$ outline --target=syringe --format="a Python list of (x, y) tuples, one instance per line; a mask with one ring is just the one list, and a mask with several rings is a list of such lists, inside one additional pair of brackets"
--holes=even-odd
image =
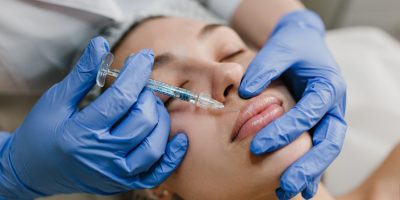
[[(194, 104), (199, 107), (206, 109), (210, 108), (213, 109), (220, 109), (224, 108), (224, 105), (216, 100), (212, 99), (208, 94), (201, 93), (197, 93), (181, 88), (169, 85), (168, 84), (151, 79), (149, 79), (147, 83), (146, 87), (154, 91), (164, 95), (182, 100)], [(114, 77), (118, 77), (120, 70), (110, 68), (113, 61), (113, 53), (107, 53), (102, 59), (99, 70), (97, 76), (96, 81), (98, 86), (102, 87), (104, 86), (107, 75), (113, 76)]]

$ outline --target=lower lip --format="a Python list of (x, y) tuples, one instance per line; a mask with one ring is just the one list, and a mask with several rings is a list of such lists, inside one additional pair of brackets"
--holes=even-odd
[(271, 123), (274, 120), (278, 118), (284, 114), (284, 110), (282, 106), (278, 104), (273, 104), (269, 106), (264, 110), (264, 111), (254, 116), (244, 123), (240, 129), (238, 134), (235, 140), (239, 141), (244, 139), (255, 134), (264, 127)]

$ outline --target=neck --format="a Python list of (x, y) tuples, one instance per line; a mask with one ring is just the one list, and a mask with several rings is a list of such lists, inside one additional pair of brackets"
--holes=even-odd
[[(315, 200), (334, 200), (334, 198), (327, 190), (324, 186), (323, 184), (319, 184), (318, 190), (314, 197), (312, 198)], [(270, 193), (268, 194), (267, 194), (254, 198), (255, 200), (268, 199), (277, 199), (275, 193)], [(300, 195), (302, 194), (299, 194), (297, 195), (290, 200), (304, 200), (304, 198)]]
[[(328, 191), (323, 184), (320, 183), (318, 187), (318, 189), (315, 195), (312, 199), (317, 200), (333, 200), (335, 199)], [(305, 198), (302, 198), (301, 194), (298, 195), (291, 199), (294, 200), (302, 200)]]

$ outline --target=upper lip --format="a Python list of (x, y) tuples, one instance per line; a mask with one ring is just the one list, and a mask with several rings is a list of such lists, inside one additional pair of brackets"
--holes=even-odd
[(231, 141), (234, 141), (236, 137), (237, 137), (242, 126), (250, 119), (263, 111), (273, 104), (277, 104), (282, 105), (282, 101), (276, 97), (266, 94), (262, 94), (258, 96), (253, 98), (246, 103), (241, 109), (239, 115), (233, 128), (232, 134), (231, 137)]

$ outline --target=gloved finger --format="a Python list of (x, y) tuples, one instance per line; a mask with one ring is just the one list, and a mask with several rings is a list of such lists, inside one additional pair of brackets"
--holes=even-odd
[[(339, 149), (340, 149), (344, 141), (345, 134), (347, 130), (347, 124), (344, 119), (344, 111), (345, 109), (343, 103), (338, 103), (340, 104), (335, 105), (333, 109), (331, 109), (328, 113), (317, 125), (315, 130), (313, 134), (313, 145), (317, 145), (326, 140), (326, 139), (330, 139), (331, 140), (333, 144), (337, 144)], [(345, 99), (345, 98), (342, 99), (342, 100), (344, 104)]]
[(274, 121), (266, 127), (263, 128), (253, 139), (250, 146), (252, 153), (258, 155), (278, 149), (290, 143), (298, 137), (302, 133), (312, 128), (327, 112), (330, 108), (333, 100), (330, 87), (322, 82), (315, 82), (307, 86), (305, 93), (305, 95), (297, 104), (281, 117)]
[(274, 38), (271, 38), (265, 45), (257, 54), (250, 64), (240, 84), (239, 93), (242, 98), (250, 98), (255, 96), (261, 93), (272, 81), (276, 79), (292, 65), (295, 61), (295, 55), (290, 55), (288, 56), (285, 49), (286, 47), (285, 45), (281, 45), (282, 41), (278, 41)]
[[(301, 192), (301, 190), (303, 191), (302, 194), (305, 199), (311, 199), (315, 194), (318, 188), (318, 184), (321, 176), (319, 176), (315, 182), (311, 183), (313, 185), (308, 187), (307, 187), (304, 189), (300, 189)], [(296, 196), (299, 192), (295, 192), (291, 191), (288, 192), (284, 191), (281, 187), (275, 190), (277, 197), (281, 200), (289, 200)], [(308, 195), (311, 194), (313, 195)], [(308, 194), (305, 194), (306, 193)]]
[(344, 140), (344, 138), (347, 126), (343, 119), (332, 113), (328, 113), (317, 126), (314, 132), (313, 141), (315, 137), (322, 141), (317, 142), (313, 148), (289, 167), (284, 173), (281, 178), (281, 189), (289, 194), (296, 194), (305, 190), (305, 195), (310, 196), (314, 194), (315, 186), (318, 182), (318, 178), (333, 161), (339, 153)]
[(102, 58), (105, 53), (109, 51), (109, 45), (107, 41), (102, 37), (94, 37), (88, 44), (82, 55), (73, 69), (64, 79), (53, 88), (55, 96), (57, 96), (58, 102), (63, 102), (67, 101), (74, 108), (94, 85), (98, 69)]
[(116, 127), (112, 129), (111, 134), (117, 138), (126, 138), (128, 143), (125, 145), (124, 149), (129, 150), (129, 151), (134, 148), (146, 138), (150, 134), (157, 124), (158, 122), (157, 98), (151, 90), (145, 88), (139, 96), (137, 103), (131, 108), (129, 112), (125, 117)]
[(186, 135), (181, 133), (175, 136), (167, 145), (165, 153), (155, 166), (153, 166), (149, 171), (139, 175), (138, 177), (139, 181), (133, 184), (135, 188), (152, 188), (159, 185), (163, 182), (175, 171), (182, 161), (187, 151), (188, 145), (188, 139)]
[(277, 196), (279, 200), (289, 200), (293, 198), (295, 196), (296, 196), (297, 193), (290, 193), (286, 192), (281, 188), (279, 188), (275, 190), (276, 196)]
[(144, 49), (138, 53), (127, 58), (125, 65), (115, 82), (101, 95), (93, 102), (78, 114), (76, 120), (83, 124), (85, 126), (95, 130), (108, 129), (129, 110), (136, 101), (139, 95), (142, 91), (150, 76), (152, 67), (154, 62), (154, 55), (152, 51), (148, 49)]
[(318, 184), (319, 186), (320, 179), (322, 175), (321, 175), (317, 177), (314, 182), (309, 183), (306, 188), (302, 191), (302, 194), (303, 198), (308, 199), (310, 199), (314, 197), (318, 189)]
[[(316, 151), (324, 155), (325, 160), (321, 160), (320, 164), (315, 166), (321, 166), (321, 170), (318, 177), (313, 181), (309, 181), (306, 187), (302, 192), (302, 196), (307, 199), (311, 199), (315, 194), (318, 188), (318, 185), (320, 181), (320, 178), (326, 169), (336, 158), (340, 152), (345, 138), (345, 134), (347, 130), (347, 125), (343, 117), (344, 115), (344, 108), (342, 108), (338, 105), (327, 114), (317, 125), (313, 135), (313, 144), (315, 145)], [(321, 147), (319, 146), (323, 143), (327, 143), (328, 148), (327, 146)], [(342, 99), (345, 100), (345, 98)]]
[(170, 121), (169, 116), (161, 100), (157, 100), (158, 123), (152, 131), (152, 133), (147, 137), (132, 151), (128, 155), (126, 159), (127, 167), (128, 165), (129, 172), (136, 174), (149, 170), (161, 157), (164, 154), (166, 145), (168, 140), (170, 128)]

